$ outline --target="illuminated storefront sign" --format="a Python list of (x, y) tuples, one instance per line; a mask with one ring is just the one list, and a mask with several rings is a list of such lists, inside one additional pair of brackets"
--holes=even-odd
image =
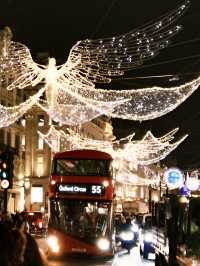
[(177, 168), (170, 168), (166, 171), (165, 171), (164, 175), (164, 179), (166, 184), (169, 189), (174, 189), (182, 187), (184, 182), (184, 177), (182, 172)]

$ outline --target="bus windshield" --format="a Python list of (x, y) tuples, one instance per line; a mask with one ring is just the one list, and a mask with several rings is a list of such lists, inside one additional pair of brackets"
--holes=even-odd
[(109, 229), (110, 211), (111, 207), (111, 203), (107, 202), (87, 201), (78, 200), (60, 199), (51, 199), (50, 203), (50, 207), (51, 213), (50, 222), (52, 226), (61, 230), (65, 232), (67, 235), (80, 238), (95, 238), (106, 235), (106, 234)]
[(75, 176), (105, 176), (110, 177), (111, 175), (111, 166), (110, 168), (111, 163), (109, 160), (105, 160), (85, 159), (54, 159), (53, 167), (52, 171), (54, 175)]

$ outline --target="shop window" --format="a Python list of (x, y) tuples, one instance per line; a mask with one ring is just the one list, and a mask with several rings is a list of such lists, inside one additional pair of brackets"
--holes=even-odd
[(43, 203), (43, 188), (42, 186), (38, 186), (34, 185), (36, 186), (32, 186), (31, 191), (31, 203)]
[(26, 141), (25, 135), (21, 135), (21, 145), (25, 147)]

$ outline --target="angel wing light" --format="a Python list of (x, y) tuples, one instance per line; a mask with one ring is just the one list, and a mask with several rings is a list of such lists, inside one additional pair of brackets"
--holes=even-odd
[(82, 76), (82, 83), (90, 86), (91, 88), (96, 83), (106, 83), (110, 82), (112, 77), (123, 75), (125, 71), (138, 67), (141, 63), (154, 57), (164, 48), (169, 44), (171, 38), (180, 31), (181, 26), (174, 26), (170, 27), (185, 11), (189, 5), (189, 1), (185, 1), (185, 3), (154, 22), (141, 27), (128, 33), (116, 37), (94, 40), (86, 40), (80, 41), (71, 49), (69, 57), (65, 67), (75, 79), (79, 79), (78, 77)]
[(130, 141), (126, 144), (124, 146), (124, 156), (126, 159), (131, 161), (136, 159), (140, 165), (149, 165), (157, 162), (163, 159), (179, 146), (188, 136), (189, 135), (184, 135), (182, 138), (175, 142), (171, 143), (169, 142), (173, 139), (175, 134), (178, 130), (178, 128), (174, 129), (165, 135), (160, 138), (155, 138), (149, 130), (142, 139), (143, 140), (134, 141)]
[(132, 134), (123, 139), (111, 141), (105, 140), (98, 140), (87, 138), (76, 132), (71, 129), (67, 129), (68, 133), (61, 130), (56, 130), (52, 125), (46, 135), (39, 131), (37, 132), (51, 148), (54, 151), (61, 151), (70, 149), (95, 149), (108, 152), (116, 159), (122, 161), (127, 161), (136, 164), (145, 165), (149, 165), (158, 162), (166, 157), (175, 149), (186, 139), (188, 135), (185, 135), (177, 141), (172, 143), (171, 142), (174, 138), (174, 136), (178, 130), (178, 128), (176, 128), (159, 138), (154, 137), (152, 133), (149, 130), (141, 140), (132, 140), (135, 134)]
[(72, 47), (67, 62), (61, 66), (56, 66), (56, 62), (54, 58), (50, 58), (48, 67), (34, 63), (29, 50), (24, 44), (12, 42), (10, 34), (4, 34), (0, 47), (0, 76), (1, 80), (11, 81), (7, 88), (9, 90), (17, 88), (22, 89), (30, 86), (34, 86), (41, 82), (45, 82), (46, 90), (46, 102), (39, 103), (42, 108), (55, 120), (64, 124), (73, 125), (82, 123), (102, 114), (112, 113), (112, 116), (122, 118), (136, 120), (144, 120), (156, 118), (169, 112), (175, 108), (185, 100), (199, 86), (200, 78), (181, 86), (167, 89), (155, 87), (137, 90), (105, 90), (96, 88), (96, 83), (109, 83), (113, 77), (123, 75), (125, 71), (135, 68), (142, 62), (150, 59), (158, 54), (160, 50), (166, 47), (169, 43), (171, 38), (180, 31), (181, 26), (172, 26), (176, 21), (187, 9), (189, 5), (189, 1), (185, 1), (182, 5), (155, 21), (128, 33), (116, 37), (96, 40), (86, 40), (80, 41)]

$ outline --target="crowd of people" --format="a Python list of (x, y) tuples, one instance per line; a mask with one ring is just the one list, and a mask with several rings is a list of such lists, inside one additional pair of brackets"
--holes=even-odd
[(24, 212), (11, 215), (7, 213), (2, 213), (0, 216), (0, 265), (5, 266), (45, 266), (45, 261), (40, 252), (37, 243), (34, 239), (29, 232), (29, 226), (27, 222)]

